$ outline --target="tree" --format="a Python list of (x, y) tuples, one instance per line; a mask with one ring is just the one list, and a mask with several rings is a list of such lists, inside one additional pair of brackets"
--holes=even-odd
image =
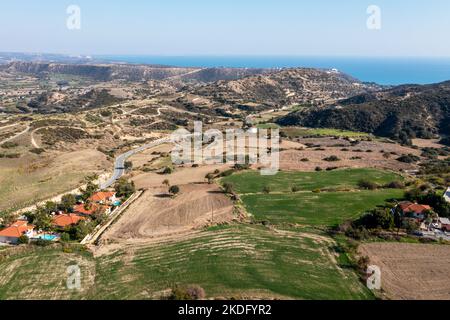
[(375, 229), (380, 228), (385, 230), (389, 230), (393, 228), (395, 224), (394, 217), (391, 213), (389, 208), (378, 208), (368, 213), (363, 216), (357, 221), (357, 225), (365, 227), (367, 229)]
[(129, 182), (128, 180), (124, 178), (120, 178), (117, 182), (115, 186), (115, 190), (118, 197), (123, 197), (127, 198), (131, 196), (135, 191), (135, 185), (133, 181)]
[(4, 214), (2, 215), (0, 212), (0, 217), (2, 217), (2, 223), (4, 226), (8, 226), (15, 222), (16, 218), (12, 213)]
[(52, 227), (52, 218), (48, 213), (46, 209), (41, 207), (42, 208), (37, 208), (37, 209), (32, 222), (37, 228), (38, 229), (45, 231), (50, 231)]
[(61, 203), (59, 205), (59, 209), (66, 212), (72, 212), (74, 205), (75, 207), (76, 201), (76, 197), (72, 194), (66, 194), (68, 195), (64, 195), (61, 199)]
[(81, 194), (81, 198), (85, 201), (87, 201), (98, 189), (98, 185), (93, 183), (90, 179), (87, 183), (86, 188), (81, 190), (82, 196)]
[(129, 171), (130, 170), (133, 168), (133, 163), (130, 161), (126, 161), (124, 164), (124, 166), (125, 170)]
[(177, 195), (180, 191), (180, 188), (178, 186), (174, 185), (169, 188), (169, 193), (173, 195)]

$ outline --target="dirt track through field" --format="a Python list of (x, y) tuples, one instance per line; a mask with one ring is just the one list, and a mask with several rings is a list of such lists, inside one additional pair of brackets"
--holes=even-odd
[(367, 255), (370, 259), (370, 264), (379, 266), (381, 270), (382, 289), (386, 292), (388, 298), (398, 300), (450, 300), (450, 283), (449, 279), (450, 271), (450, 246), (446, 245), (420, 244), (384, 243), (371, 243), (360, 246), (360, 251), (362, 255)]

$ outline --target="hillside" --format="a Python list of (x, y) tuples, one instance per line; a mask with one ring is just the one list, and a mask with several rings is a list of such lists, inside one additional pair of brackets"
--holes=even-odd
[(265, 69), (242, 69), (220, 68), (187, 68), (152, 65), (105, 64), (67, 64), (55, 63), (19, 62), (16, 61), (0, 66), (0, 71), (15, 73), (22, 73), (41, 77), (52, 74), (79, 76), (90, 78), (94, 80), (101, 81), (123, 80), (130, 81), (167, 80), (171, 79), (194, 80), (201, 82), (211, 82), (221, 80), (232, 80), (251, 75), (266, 73), (270, 71)]
[(450, 81), (438, 84), (428, 85), (405, 85), (375, 93), (363, 94), (341, 101), (336, 105), (310, 110), (304, 110), (292, 113), (279, 119), (276, 123), (286, 126), (302, 126), (322, 128), (334, 128), (367, 132), (404, 141), (414, 137), (423, 138), (428, 138), (438, 135), (450, 135)]
[(359, 94), (371, 92), (380, 88), (380, 86), (364, 84), (357, 80), (349, 76), (336, 71), (313, 69), (297, 68), (295, 69), (286, 69), (266, 75), (251, 76), (236, 80), (230, 81), (221, 81), (203, 86), (195, 91), (196, 94), (214, 99), (218, 101), (235, 104), (244, 103), (255, 103), (267, 106), (280, 107), (287, 105), (309, 103), (320, 104), (338, 99), (347, 98)]

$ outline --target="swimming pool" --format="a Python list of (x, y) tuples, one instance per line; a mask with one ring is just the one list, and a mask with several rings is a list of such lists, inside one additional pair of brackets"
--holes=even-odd
[(113, 206), (117, 207), (121, 205), (122, 204), (121, 201), (118, 200), (114, 202), (113, 205)]
[(59, 237), (55, 235), (46, 234), (44, 235), (40, 235), (36, 237), (36, 239), (40, 239), (48, 241), (53, 241)]

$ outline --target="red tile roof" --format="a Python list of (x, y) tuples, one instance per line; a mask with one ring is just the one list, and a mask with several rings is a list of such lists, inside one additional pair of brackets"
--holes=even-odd
[(99, 210), (102, 212), (106, 212), (106, 210), (110, 207), (106, 206), (101, 206), (97, 204), (92, 204), (88, 205), (88, 209), (85, 208), (85, 204), (79, 204), (81, 205), (76, 205), (74, 208), (74, 212), (77, 213), (87, 215), (91, 215), (98, 211)]
[(105, 201), (109, 199), (115, 195), (117, 193), (113, 192), (99, 192), (95, 193), (88, 199), (93, 202), (98, 202)]
[(423, 205), (412, 203), (406, 203), (408, 202), (400, 204), (400, 207), (404, 213), (412, 213), (421, 214), (427, 211), (429, 211), (433, 209), (431, 207), (427, 205)]
[(81, 220), (85, 220), (85, 218), (75, 214), (61, 214), (63, 215), (58, 215), (53, 218), (53, 224), (59, 227), (65, 227), (70, 225), (74, 225), (78, 224)]
[(10, 226), (0, 231), (0, 236), (14, 238), (18, 238), (20, 237), (28, 231), (34, 229), (34, 226), (30, 225), (29, 226), (27, 221), (17, 221)]

